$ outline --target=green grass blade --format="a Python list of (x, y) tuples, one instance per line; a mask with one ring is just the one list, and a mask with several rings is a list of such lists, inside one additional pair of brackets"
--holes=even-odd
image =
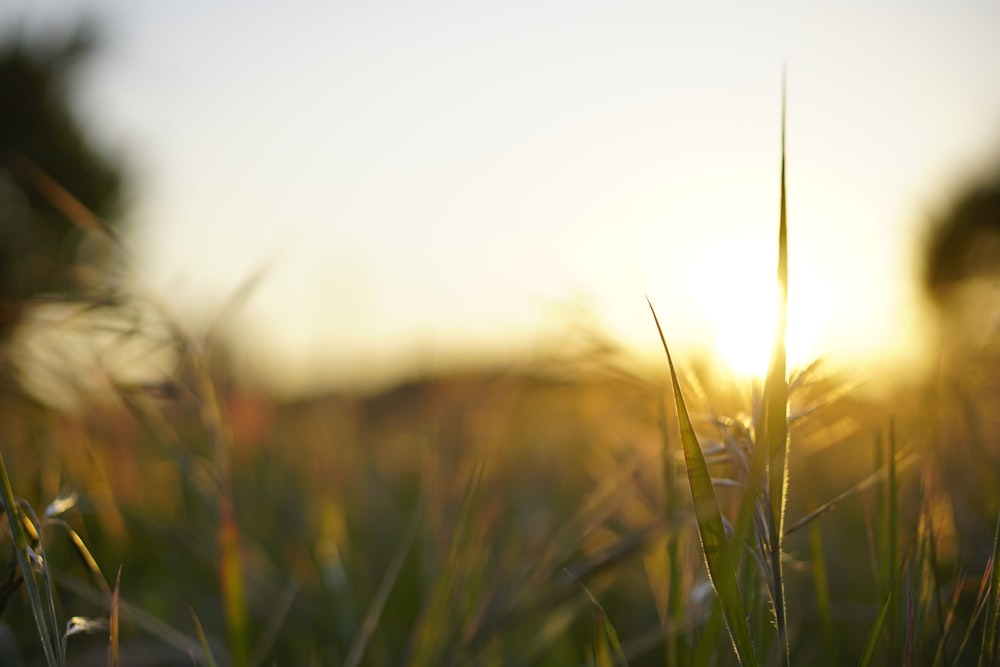
[(409, 553), (418, 531), (423, 513), (424, 500), (422, 496), (401, 541), (366, 613), (359, 633), (349, 651), (344, 663), (345, 667), (356, 667), (362, 663), (368, 645), (378, 625), (382, 612)]
[(32, 548), (29, 544), (21, 518), (19, 505), (15, 498), (3, 458), (0, 453), (0, 482), (2, 486), (3, 500), (9, 525), (15, 546), (16, 559), (21, 572), (47, 663), (51, 667), (58, 667), (61, 645), (57, 638), (58, 628), (50, 626), (47, 618), (46, 607), (37, 583), (28, 553)]
[(591, 591), (581, 582), (580, 586), (594, 607), (594, 616), (595, 630), (594, 645), (595, 661), (599, 667), (609, 666), (618, 667), (628, 667), (628, 660), (622, 647), (616, 630), (610, 621), (606, 612)]
[(828, 575), (823, 543), (822, 532), (818, 523), (812, 523), (809, 531), (814, 591), (819, 619), (823, 638), (826, 648), (826, 653), (831, 665), (836, 662), (836, 648), (834, 637)]
[[(887, 463), (888, 467), (888, 495), (886, 504), (887, 516), (888, 560), (886, 581), (891, 580), (892, 574), (897, 567), (898, 559), (898, 471), (896, 465), (896, 451), (897, 451), (894, 420), (890, 419), (889, 427)], [(900, 628), (901, 622), (899, 605), (894, 605), (890, 611), (889, 623), (890, 662), (898, 665), (900, 649)]]
[(482, 566), (481, 557), (475, 554), (475, 521), (486, 468), (485, 461), (479, 461), (473, 471), (461, 504), (443, 569), (432, 588), (426, 607), (414, 633), (413, 648), (408, 663), (411, 667), (426, 667), (443, 663), (444, 655), (458, 633), (457, 622), (461, 605), (460, 594), (469, 593), (473, 578), (481, 574), (476, 570)]
[(980, 655), (979, 665), (997, 665), (997, 643), (998, 625), (1000, 625), (1000, 568), (998, 564), (1000, 560), (1000, 513), (998, 517), (994, 538), (993, 552), (990, 564), (990, 570), (987, 608)]
[[(884, 625), (892, 610), (896, 607), (894, 599), (906, 568), (906, 561), (909, 556), (909, 549), (896, 574), (895, 578), (883, 603), (870, 633), (861, 659), (858, 667), (867, 667), (874, 654)], [(899, 663), (886, 663), (890, 665)]]
[(651, 303), (650, 307), (667, 357), (688, 477), (700, 537), (710, 579), (723, 611), (732, 643), (738, 659), (744, 665), (758, 665), (747, 622), (747, 616), (737, 583), (735, 560), (729, 558), (729, 546), (717, 499), (707, 465), (686, 407), (676, 371), (661, 327)]
[(197, 615), (192, 608), (190, 611), (199, 642), (202, 648), (207, 667), (218, 667), (210, 648), (203, 628)]
[(19, 498), (19, 508), (28, 519), (33, 527), (38, 545), (37, 550), (41, 562), (40, 573), (43, 585), (40, 591), (46, 594), (42, 599), (48, 619), (48, 626), (52, 631), (52, 643), (56, 647), (59, 664), (65, 664), (65, 652), (63, 645), (58, 636), (59, 623), (56, 611), (51, 574), (48, 562), (48, 553), (46, 549), (42, 532), (42, 525), (30, 504)]
[(231, 496), (225, 492), (220, 499), (220, 520), (219, 531), (220, 561), (219, 572), (223, 605), (226, 622), (228, 640), (232, 663), (236, 667), (245, 667), (249, 664), (248, 641), (249, 636), (245, 588), (243, 578), (243, 570), (239, 528)]
[(121, 567), (120, 567), (117, 574), (115, 586), (111, 598), (111, 607), (109, 617), (109, 656), (108, 663), (109, 667), (119, 667), (120, 656), (119, 655), (119, 642), (120, 610), (119, 603), (120, 599)]
[(773, 602), (779, 642), (782, 646), (782, 664), (787, 665), (789, 661), (782, 565), (782, 552), (788, 476), (787, 469), (788, 443), (788, 388), (786, 374), (786, 354), (785, 341), (787, 326), (788, 274), (785, 121), (785, 93), (783, 84), (782, 106), (781, 175), (777, 279), (778, 297), (776, 307), (773, 346), (762, 398), (762, 437), (759, 446), (765, 446), (768, 454), (769, 538), (769, 556), (774, 598)]
[[(885, 464), (838, 495), (807, 514), (785, 529), (784, 534), (787, 537), (813, 522), (821, 516), (837, 507), (843, 501), (876, 485), (881, 484), (888, 475), (888, 468)], [(895, 467), (897, 472), (907, 467), (919, 459), (914, 451), (900, 457)]]

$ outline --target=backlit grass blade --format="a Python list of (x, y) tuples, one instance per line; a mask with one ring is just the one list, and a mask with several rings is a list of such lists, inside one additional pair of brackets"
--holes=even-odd
[[(888, 475), (888, 465), (883, 465), (875, 471), (833, 498), (807, 514), (784, 530), (785, 538), (811, 523), (824, 514), (832, 510), (845, 500), (882, 482)], [(895, 467), (897, 472), (907, 467), (918, 460), (916, 453), (911, 451), (907, 454), (899, 457)]]
[(997, 643), (998, 625), (1000, 625), (1000, 568), (998, 564), (1000, 557), (1000, 516), (999, 514), (994, 537), (993, 552), (989, 569), (989, 583), (987, 607), (979, 664), (984, 665), (997, 665)]
[(37, 568), (42, 581), (42, 586), (39, 591), (46, 595), (42, 599), (48, 618), (48, 626), (53, 632), (52, 641), (57, 650), (57, 658), (61, 664), (65, 662), (65, 651), (57, 633), (59, 625), (55, 605), (55, 601), (47, 552), (42, 534), (42, 525), (30, 504), (22, 499), (18, 499), (19, 509), (28, 520), (33, 528), (38, 550), (32, 553), (37, 554)]
[(221, 585), (221, 591), (232, 663), (237, 667), (246, 667), (249, 661), (248, 648), (248, 628), (242, 560), (240, 549), (240, 534), (232, 498), (226, 493), (220, 498), (220, 524), (219, 528), (220, 562), (219, 568)]
[(344, 662), (345, 667), (356, 667), (361, 664), (370, 641), (375, 632), (389, 596), (392, 591), (418, 532), (423, 514), (424, 498), (422, 494), (420, 500), (401, 541), (366, 613), (360, 630), (352, 645)]
[(482, 575), (484, 554), (478, 553), (482, 548), (475, 541), (483, 536), (476, 534), (476, 513), (483, 484), (486, 465), (484, 461), (478, 461), (473, 471), (462, 500), (443, 569), (432, 588), (426, 607), (414, 633), (413, 648), (408, 664), (412, 667), (428, 667), (442, 663), (446, 651), (459, 633), (458, 622), (461, 613), (462, 595), (472, 595), (474, 580)]
[(747, 616), (737, 583), (735, 559), (728, 558), (729, 546), (712, 480), (686, 407), (676, 371), (661, 327), (651, 302), (650, 307), (667, 357), (688, 477), (697, 523), (710, 579), (722, 608), (737, 658), (744, 665), (758, 665), (747, 622)]
[(782, 553), (787, 482), (788, 428), (788, 388), (786, 374), (786, 354), (785, 341), (787, 325), (788, 281), (785, 124), (785, 92), (783, 83), (782, 100), (781, 172), (777, 280), (778, 293), (772, 351), (762, 398), (761, 418), (762, 436), (758, 445), (766, 448), (768, 459), (768, 486), (770, 541), (769, 562), (773, 586), (773, 602), (779, 642), (782, 646), (782, 664), (788, 664), (788, 651), (781, 552)]
[(828, 576), (822, 534), (818, 522), (810, 525), (810, 546), (812, 565), (813, 585), (820, 625), (828, 659), (830, 664), (834, 664), (836, 652), (831, 607)]
[(203, 628), (197, 615), (192, 608), (190, 611), (199, 642), (202, 648), (207, 667), (218, 667), (210, 648)]
[(881, 607), (878, 615), (870, 633), (861, 659), (858, 667), (866, 667), (870, 663), (876, 649), (881, 632), (887, 618), (895, 607), (895, 596), (906, 569), (906, 562), (909, 558), (910, 550), (909, 548), (900, 566), (890, 589)]
[[(896, 465), (896, 455), (897, 447), (894, 420), (890, 419), (889, 425), (887, 463), (888, 469), (887, 490), (888, 494), (884, 506), (886, 512), (885, 525), (887, 540), (887, 560), (886, 581), (891, 581), (898, 562), (898, 473)], [(900, 608), (896, 603), (890, 611), (888, 633), (891, 663), (895, 664), (899, 662), (901, 626)]]
[(121, 577), (121, 568), (119, 568), (114, 589), (111, 598), (111, 607), (109, 617), (109, 667), (119, 667), (119, 628), (120, 618), (119, 601)]
[(580, 583), (580, 586), (594, 606), (594, 656), (597, 667), (628, 667), (628, 661), (620, 642), (618, 635), (605, 610), (593, 594), (584, 584)]
[(33, 548), (29, 543), (20, 516), (19, 504), (15, 499), (12, 488), (2, 456), (0, 453), (0, 482), (2, 489), (4, 505), (15, 547), (16, 558), (23, 580), (42, 645), (47, 664), (51, 667), (60, 666), (61, 644), (58, 639), (58, 629), (50, 624), (47, 618), (45, 603), (36, 581), (29, 551), (34, 554)]

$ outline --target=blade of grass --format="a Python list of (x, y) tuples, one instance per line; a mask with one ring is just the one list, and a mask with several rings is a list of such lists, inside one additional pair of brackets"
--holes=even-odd
[(48, 563), (48, 555), (42, 534), (42, 525), (30, 504), (22, 499), (18, 499), (19, 508), (29, 520), (34, 531), (38, 546), (36, 551), (39, 562), (39, 571), (43, 584), (41, 590), (46, 596), (42, 598), (48, 618), (48, 626), (53, 633), (52, 641), (57, 649), (57, 658), (60, 664), (65, 663), (65, 652), (63, 644), (55, 633), (58, 633), (58, 622), (50, 570)]
[(195, 611), (192, 608), (190, 611), (193, 621), (199, 642), (202, 648), (207, 667), (218, 667), (210, 648), (201, 623)]
[(821, 529), (819, 523), (813, 523), (810, 527), (809, 535), (812, 560), (812, 570), (817, 609), (828, 662), (835, 665), (837, 652), (834, 637), (827, 570)]
[(61, 527), (65, 530), (83, 563), (90, 572), (92, 577), (101, 590), (105, 592), (109, 597), (112, 593), (111, 588), (104, 577), (95, 559), (80, 536), (65, 520), (59, 519), (46, 519), (46, 525), (57, 525)]
[(974, 611), (967, 624), (965, 633), (956, 653), (954, 660), (954, 664), (959, 664), (959, 660), (965, 649), (969, 643), (980, 618), (984, 613), (988, 602), (989, 594), (989, 581), (992, 577), (993, 560), (991, 559), (987, 564), (987, 568), (980, 580), (980, 585), (975, 604)]
[[(883, 465), (878, 469), (833, 498), (801, 518), (785, 530), (785, 538), (799, 530), (833, 509), (842, 502), (858, 493), (862, 492), (883, 481), (888, 476), (888, 466)], [(896, 465), (897, 473), (917, 460), (917, 453), (912, 452), (900, 457)]]
[(359, 632), (347, 655), (344, 663), (345, 667), (358, 667), (363, 659), (368, 645), (378, 625), (382, 612), (409, 553), (419, 528), (424, 506), (424, 498), (422, 494), (418, 505), (414, 512), (409, 524), (381, 581), (369, 608), (366, 613)]
[(965, 576), (960, 573), (955, 578), (951, 597), (947, 614), (944, 621), (944, 627), (941, 634), (932, 664), (932, 667), (936, 667), (941, 664), (945, 658), (952, 629), (957, 618), (961, 592), (965, 583)]
[[(594, 640), (595, 644), (594, 648), (597, 665), (603, 667), (604, 665), (622, 667), (628, 667), (628, 662), (617, 633), (606, 612), (593, 594), (581, 581), (580, 586), (594, 607), (595, 636)], [(607, 653), (609, 648), (614, 657), (613, 662)]]
[(870, 633), (861, 659), (859, 662), (859, 667), (866, 667), (870, 663), (876, 649), (881, 633), (882, 628), (891, 611), (894, 607), (894, 597), (904, 574), (906, 562), (909, 556), (910, 549), (908, 549), (901, 566), (898, 571), (886, 597), (881, 607), (878, 615)]
[(302, 582), (297, 578), (287, 584), (271, 608), (268, 620), (259, 634), (252, 656), (251, 667), (260, 667), (264, 662), (268, 653), (272, 648), (280, 633), (295, 600)]
[(774, 596), (773, 604), (779, 642), (782, 648), (782, 665), (788, 665), (789, 659), (781, 552), (782, 551), (788, 477), (787, 468), (788, 444), (788, 395), (785, 340), (787, 325), (788, 279), (786, 168), (786, 87), (783, 80), (782, 103), (780, 215), (779, 226), (777, 280), (778, 294), (772, 352), (762, 398), (763, 445), (768, 451), (768, 491), (770, 508), (769, 525), (770, 529), (769, 556)]
[(993, 549), (989, 569), (990, 573), (986, 615), (982, 639), (979, 663), (980, 666), (997, 664), (997, 642), (998, 624), (1000, 624), (1000, 567), (997, 566), (1000, 561), (1000, 515), (999, 513), (995, 531)]
[(416, 628), (412, 652), (408, 664), (412, 667), (422, 667), (440, 664), (451, 640), (458, 631), (454, 621), (456, 614), (456, 599), (463, 581), (469, 577), (471, 569), (477, 565), (469, 555), (473, 537), (475, 514), (479, 504), (479, 497), (483, 482), (486, 464), (480, 460), (476, 465), (464, 494), (443, 570), (434, 585), (426, 608)]
[(119, 603), (121, 576), (122, 569), (119, 567), (115, 585), (111, 599), (111, 608), (109, 618), (110, 631), (109, 632), (109, 667), (118, 667), (119, 663), (119, 624), (120, 620)]
[(231, 496), (225, 492), (220, 499), (220, 524), (219, 528), (220, 562), (219, 566), (221, 586), (231, 658), (234, 666), (241, 667), (248, 665), (248, 627), (239, 529)]
[(728, 558), (729, 546), (712, 480), (686, 407), (676, 371), (664, 335), (654, 308), (649, 301), (650, 307), (668, 362), (688, 477), (698, 527), (710, 580), (721, 605), (736, 656), (742, 665), (757, 665), (757, 658), (747, 622), (747, 616), (738, 586), (735, 568)]
[(20, 569), (38, 631), (46, 661), (50, 667), (56, 667), (61, 664), (58, 660), (60, 653), (60, 643), (57, 637), (58, 629), (49, 627), (41, 593), (34, 575), (33, 565), (30, 561), (29, 553), (32, 549), (28, 542), (20, 516), (20, 510), (14, 495), (2, 454), (0, 454), (0, 482), (2, 489), (4, 506), (15, 547), (16, 560)]
[[(894, 419), (890, 419), (889, 426), (887, 463), (888, 467), (888, 495), (886, 504), (887, 514), (887, 532), (888, 544), (887, 581), (891, 579), (893, 571), (897, 568), (898, 558), (898, 478), (896, 464), (896, 440)], [(899, 664), (900, 652), (900, 628), (901, 622), (899, 605), (894, 605), (890, 612), (889, 623), (890, 664)]]

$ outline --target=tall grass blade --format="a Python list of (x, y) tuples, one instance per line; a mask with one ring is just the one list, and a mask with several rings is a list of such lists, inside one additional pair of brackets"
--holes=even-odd
[(231, 497), (225, 492), (220, 499), (220, 521), (219, 532), (220, 554), (220, 582), (226, 621), (229, 647), (234, 667), (246, 667), (249, 661), (248, 648), (248, 630), (242, 560), (240, 549), (239, 529)]
[(594, 625), (595, 630), (594, 645), (595, 661), (598, 667), (628, 667), (628, 661), (620, 641), (616, 630), (610, 621), (606, 612), (593, 594), (584, 584), (580, 582), (581, 587), (594, 607)]
[(737, 582), (735, 559), (729, 558), (729, 546), (718, 502), (707, 465), (686, 407), (676, 371), (664, 335), (653, 305), (649, 303), (668, 361), (683, 450), (697, 523), (710, 580), (720, 603), (736, 655), (741, 664), (754, 666), (758, 664), (747, 621), (747, 617)]
[(274, 645), (292, 608), (302, 582), (297, 578), (287, 584), (270, 609), (268, 620), (259, 634), (250, 662), (252, 667), (260, 667), (264, 662), (268, 653)]
[(782, 665), (789, 662), (782, 564), (782, 552), (788, 477), (787, 470), (788, 442), (788, 388), (786, 374), (786, 354), (785, 341), (787, 325), (788, 273), (786, 171), (786, 89), (783, 81), (782, 104), (780, 214), (779, 226), (777, 280), (778, 297), (776, 307), (773, 346), (762, 398), (762, 436), (760, 446), (765, 446), (768, 454), (768, 481), (770, 542), (769, 562), (773, 586), (773, 603), (779, 642), (782, 646)]
[(197, 615), (192, 608), (190, 611), (199, 642), (202, 648), (207, 667), (218, 667), (208, 643), (204, 630)]
[(965, 581), (964, 575), (959, 574), (955, 579), (952, 594), (947, 613), (944, 620), (944, 625), (940, 635), (932, 666), (936, 667), (944, 662), (952, 629), (956, 620), (961, 594)]
[(813, 523), (809, 530), (813, 580), (817, 608), (823, 639), (830, 664), (834, 664), (836, 655), (828, 576), (821, 529), (818, 523)]
[(51, 667), (58, 667), (61, 663), (61, 644), (58, 638), (58, 628), (50, 625), (43, 600), (35, 575), (32, 559), (36, 555), (26, 536), (18, 503), (15, 499), (5, 464), (0, 453), (0, 484), (2, 484), (3, 502), (15, 547), (16, 560), (21, 572), (47, 664)]
[[(875, 652), (884, 625), (891, 612), (895, 607), (895, 596), (904, 574), (906, 567), (906, 561), (910, 555), (908, 550), (885, 599), (870, 633), (861, 659), (858, 667), (868, 667)], [(898, 664), (889, 662), (888, 664)]]
[(485, 471), (485, 463), (481, 461), (476, 466), (464, 494), (443, 570), (434, 585), (426, 608), (415, 632), (414, 645), (408, 664), (412, 667), (428, 667), (442, 663), (449, 645), (459, 631), (456, 619), (460, 612), (462, 585), (471, 586), (475, 571), (481, 564), (475, 552), (474, 535), (475, 513), (477, 509)]
[(994, 537), (993, 552), (990, 563), (989, 588), (987, 594), (987, 608), (979, 662), (980, 666), (997, 664), (997, 643), (998, 625), (1000, 625), (1000, 568), (998, 564), (1000, 560), (1000, 515), (999, 513)]
[(110, 597), (112, 594), (112, 590), (103, 575), (95, 559), (79, 534), (65, 521), (61, 519), (51, 519), (46, 519), (46, 523), (50, 525), (58, 525), (64, 529), (74, 546), (80, 559), (90, 572), (92, 577), (95, 582), (104, 593)]
[[(886, 504), (887, 514), (888, 562), (887, 581), (891, 579), (893, 571), (897, 568), (898, 558), (898, 472), (896, 466), (896, 452), (897, 448), (894, 419), (890, 419), (889, 427), (887, 464), (888, 468), (888, 495)], [(899, 663), (901, 612), (898, 603), (890, 611), (889, 621), (890, 663), (895, 664)]]
[(118, 667), (119, 663), (119, 626), (120, 620), (119, 601), (121, 577), (121, 566), (117, 573), (116, 581), (111, 600), (111, 607), (109, 617), (109, 623), (110, 627), (109, 636), (109, 667)]
[[(845, 500), (882, 482), (888, 475), (888, 468), (885, 464), (878, 469), (833, 498), (807, 514), (785, 529), (784, 534), (786, 538), (833, 509)], [(918, 460), (916, 453), (912, 452), (900, 458), (895, 467), (897, 472), (903, 469)]]
[(55, 605), (51, 573), (48, 562), (48, 555), (42, 534), (42, 525), (30, 504), (22, 499), (18, 499), (19, 508), (29, 520), (34, 532), (37, 545), (37, 563), (43, 586), (40, 590), (46, 594), (42, 599), (48, 619), (48, 626), (52, 634), (52, 642), (57, 649), (57, 658), (62, 665), (65, 661), (65, 650), (57, 634), (59, 625)]
[(359, 633), (349, 651), (344, 663), (345, 667), (356, 667), (362, 663), (368, 645), (378, 625), (381, 615), (389, 596), (406, 560), (418, 531), (423, 513), (424, 499), (422, 495), (420, 501), (388, 568), (381, 581), (369, 608), (366, 613)]

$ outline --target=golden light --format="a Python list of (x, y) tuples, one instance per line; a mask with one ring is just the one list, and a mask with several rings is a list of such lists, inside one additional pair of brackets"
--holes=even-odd
[[(776, 274), (776, 248), (776, 240), (742, 237), (718, 241), (702, 253), (691, 286), (697, 304), (703, 311), (712, 332), (711, 349), (738, 376), (762, 378), (766, 373), (772, 347), (777, 293)], [(824, 298), (815, 276), (791, 274), (786, 345), (788, 368), (806, 365), (818, 355), (818, 340), (825, 317)]]

